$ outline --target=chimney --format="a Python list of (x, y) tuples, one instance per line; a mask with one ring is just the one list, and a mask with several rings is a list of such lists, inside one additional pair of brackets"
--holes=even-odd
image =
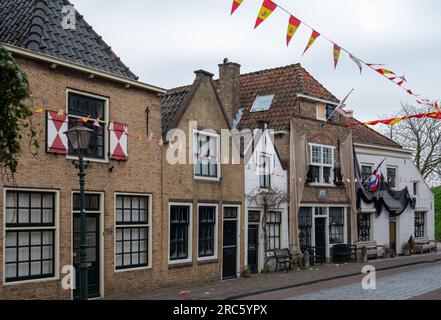
[(225, 58), (222, 64), (219, 65), (219, 94), (223, 104), (226, 113), (231, 127), (233, 127), (233, 121), (236, 117), (239, 111), (240, 107), (240, 65), (236, 63), (230, 62)]

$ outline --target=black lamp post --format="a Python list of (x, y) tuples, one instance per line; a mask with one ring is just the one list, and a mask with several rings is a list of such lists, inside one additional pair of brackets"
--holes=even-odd
[(77, 155), (79, 160), (73, 162), (76, 168), (79, 169), (80, 199), (80, 263), (79, 267), (80, 271), (80, 300), (88, 300), (88, 282), (87, 275), (88, 271), (86, 247), (86, 225), (85, 202), (85, 180), (87, 164), (84, 160), (84, 155), (88, 148), (92, 132), (92, 130), (83, 126), (81, 122), (78, 122), (75, 127), (73, 127), (65, 132), (64, 133), (68, 138), (70, 145)]

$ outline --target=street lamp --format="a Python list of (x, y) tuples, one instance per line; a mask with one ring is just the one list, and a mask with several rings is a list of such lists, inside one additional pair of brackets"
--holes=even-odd
[(71, 147), (78, 157), (78, 161), (74, 161), (73, 163), (77, 169), (79, 169), (80, 199), (80, 263), (79, 267), (80, 271), (80, 300), (88, 300), (88, 282), (87, 275), (88, 271), (86, 247), (86, 225), (85, 202), (85, 178), (86, 174), (84, 170), (88, 167), (84, 160), (84, 154), (88, 149), (91, 136), (94, 131), (83, 126), (81, 122), (78, 121), (76, 126), (64, 132), (68, 139)]

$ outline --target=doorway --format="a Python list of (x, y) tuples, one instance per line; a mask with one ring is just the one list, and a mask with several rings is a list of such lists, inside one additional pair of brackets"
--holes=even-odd
[(229, 279), (237, 277), (238, 257), (238, 207), (224, 207), (223, 218), (223, 245), (222, 268), (222, 279)]
[(258, 268), (259, 238), (259, 225), (257, 224), (249, 224), (248, 229), (248, 262), (247, 264), (250, 269), (251, 274), (257, 274), (258, 272)]
[(390, 247), (396, 254), (397, 252), (397, 231), (396, 233), (397, 227), (397, 223), (395, 219), (391, 219), (389, 222), (389, 231)]
[(326, 257), (327, 248), (326, 243), (326, 218), (316, 218), (315, 221), (315, 241), (316, 255), (323, 257), (323, 258)]
[[(101, 266), (100, 263), (100, 214), (101, 200), (99, 194), (86, 194), (85, 208), (86, 212), (86, 262), (88, 265), (88, 271), (87, 275), (88, 279), (88, 298), (97, 298), (101, 296), (101, 285), (100, 280), (101, 276), (100, 271)], [(79, 267), (80, 263), (80, 219), (79, 194), (74, 194), (73, 205), (73, 264), (76, 273), (75, 278), (76, 288), (73, 292), (73, 299), (79, 299), (80, 275), (80, 271)]]

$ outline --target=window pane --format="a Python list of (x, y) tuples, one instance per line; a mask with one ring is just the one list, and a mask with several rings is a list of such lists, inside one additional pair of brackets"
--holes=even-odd
[(333, 149), (331, 148), (323, 147), (323, 163), (328, 165), (332, 165), (333, 163)]
[(124, 269), (140, 267), (147, 266), (147, 260), (143, 261), (139, 258), (142, 251), (147, 251), (143, 249), (147, 247), (147, 243), (148, 239), (147, 234), (147, 227), (143, 228), (136, 228), (126, 227), (122, 228), (117, 228), (117, 237), (115, 253), (116, 255), (116, 269)]
[(266, 111), (270, 108), (275, 95), (273, 94), (271, 95), (258, 95), (255, 100), (251, 109), (251, 112), (257, 112)]
[(188, 206), (171, 206), (170, 209), (170, 260), (179, 260), (188, 258), (188, 231), (189, 225), (190, 211)]
[(321, 157), (321, 147), (317, 146), (312, 146), (312, 163), (319, 164), (323, 163), (322, 162)]

